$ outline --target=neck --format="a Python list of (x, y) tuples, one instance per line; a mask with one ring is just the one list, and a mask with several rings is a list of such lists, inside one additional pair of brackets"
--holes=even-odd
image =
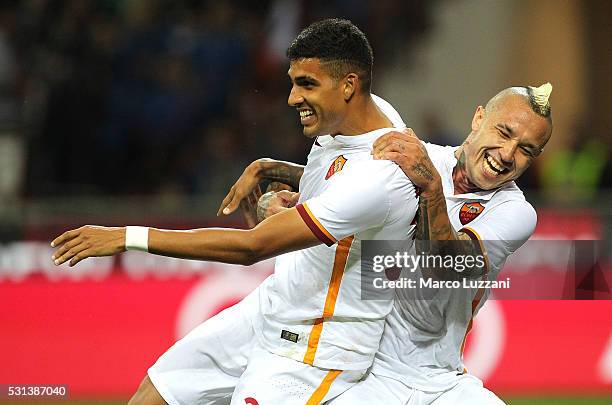
[(353, 100), (351, 100), (352, 105), (343, 122), (339, 129), (334, 135), (339, 135), (350, 136), (359, 135), (379, 129), (393, 127), (392, 123), (382, 111), (378, 107), (369, 93), (363, 96), (355, 95)]
[(472, 193), (470, 192), (480, 191), (480, 189), (469, 180), (467, 173), (465, 161), (466, 160), (465, 153), (463, 149), (463, 144), (455, 151), (455, 156), (458, 162), (456, 166), (454, 167), (452, 175), (455, 195), (459, 194)]

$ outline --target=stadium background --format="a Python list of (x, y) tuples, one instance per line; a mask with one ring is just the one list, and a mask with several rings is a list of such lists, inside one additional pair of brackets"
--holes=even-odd
[[(169, 345), (198, 323), (241, 297), (273, 270), (270, 260), (249, 270), (229, 266), (166, 259), (130, 252), (117, 258), (90, 260), (71, 270), (51, 266), (49, 240), (66, 229), (88, 223), (111, 225), (137, 224), (161, 227), (243, 226), (239, 215), (218, 219), (214, 214), (225, 192), (249, 162), (263, 156), (303, 162), (311, 143), (301, 135), (297, 114), (285, 105), (289, 87), (284, 49), (301, 27), (322, 17), (339, 16), (351, 19), (367, 33), (375, 52), (374, 92), (392, 102), (422, 140), (457, 145), (468, 132), (472, 111), (500, 89), (515, 84), (554, 83), (552, 98), (555, 132), (544, 154), (519, 182), (539, 214), (538, 239), (603, 239), (609, 251), (612, 214), (610, 143), (612, 100), (612, 54), (610, 50), (612, 3), (602, 0), (376, 0), (295, 1), (25, 0), (0, 3), (0, 371), (0, 384), (68, 384), (71, 402), (114, 401), (128, 398), (150, 365)], [(612, 399), (612, 300), (490, 301), (476, 322), (466, 350), (467, 364), (510, 404), (610, 403)]]

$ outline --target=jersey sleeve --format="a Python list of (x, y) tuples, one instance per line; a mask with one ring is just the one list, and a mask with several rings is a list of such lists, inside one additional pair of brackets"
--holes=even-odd
[(304, 221), (311, 230), (321, 241), (329, 246), (346, 237), (367, 229), (380, 226), (384, 223), (389, 214), (391, 204), (386, 184), (386, 180), (393, 169), (390, 162), (376, 161), (364, 161), (356, 164), (336, 174), (330, 179), (331, 183), (323, 193), (296, 206), (299, 213)]
[(490, 266), (499, 270), (507, 258), (524, 244), (534, 232), (537, 221), (537, 216), (535, 210), (526, 200), (510, 200), (491, 209), (486, 215), (482, 215), (468, 225), (459, 230), (480, 241), (488, 258)]

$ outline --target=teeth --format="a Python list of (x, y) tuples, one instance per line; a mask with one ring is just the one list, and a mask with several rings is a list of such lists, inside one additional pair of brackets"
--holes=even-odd
[(301, 110), (300, 112), (299, 110), (300, 117), (303, 118), (307, 117), (313, 114), (311, 110)]
[(506, 169), (500, 165), (489, 155), (487, 155), (485, 159), (486, 159), (487, 163), (496, 171), (500, 173), (504, 171)]
[(483, 168), (486, 173), (491, 176), (498, 176), (500, 173), (493, 169), (490, 165), (488, 160), (486, 158), (483, 164)]

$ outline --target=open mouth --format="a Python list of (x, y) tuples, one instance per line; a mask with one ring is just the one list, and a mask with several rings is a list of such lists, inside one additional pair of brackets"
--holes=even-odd
[(486, 175), (490, 177), (496, 177), (509, 171), (509, 169), (505, 168), (502, 164), (498, 162), (489, 154), (485, 154), (483, 161), (483, 168)]
[(309, 109), (301, 109), (299, 110), (298, 110), (300, 117), (300, 121), (302, 125), (307, 126), (312, 124), (316, 121), (316, 117), (313, 110)]

